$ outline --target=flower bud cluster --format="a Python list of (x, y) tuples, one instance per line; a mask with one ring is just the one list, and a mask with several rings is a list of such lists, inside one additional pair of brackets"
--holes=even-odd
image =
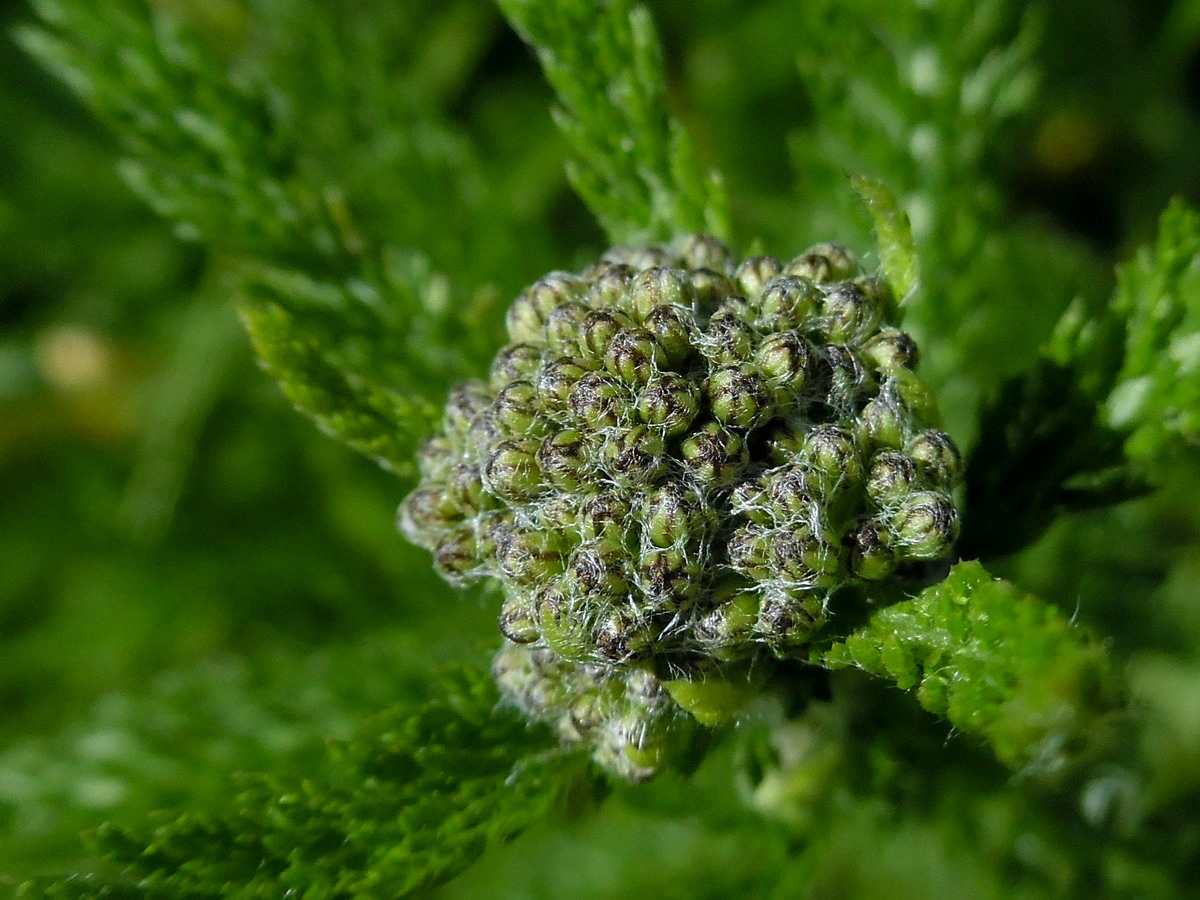
[[(581, 274), (550, 273), (519, 295), (507, 313), (510, 343), (497, 354), (487, 381), (471, 381), (457, 387), (446, 404), (443, 432), (422, 448), (420, 484), (401, 506), (398, 523), (408, 538), (432, 551), (438, 571), (454, 585), (494, 577), (504, 589), (500, 628), (511, 644), (533, 648), (524, 658), (530, 671), (567, 666), (580, 684), (602, 672), (793, 653), (827, 620), (832, 592), (846, 585), (886, 578), (911, 563), (945, 556), (959, 526), (951, 495), (962, 462), (952, 441), (934, 426), (936, 404), (914, 373), (918, 351), (910, 336), (886, 324), (895, 303), (882, 280), (862, 273), (855, 259), (840, 245), (820, 244), (787, 263), (765, 255), (737, 262), (716, 239), (695, 235), (669, 247), (615, 248)], [(540, 717), (562, 720), (563, 710), (551, 703)], [(512, 645), (501, 654), (507, 665), (518, 658)]]
[(507, 643), (493, 660), (493, 675), (505, 698), (516, 705), (531, 720), (544, 722), (554, 728), (564, 743), (587, 743), (594, 760), (608, 771), (629, 781), (642, 781), (655, 774), (680, 736), (668, 726), (681, 715), (660, 681), (646, 664), (618, 667), (572, 663), (545, 647)]

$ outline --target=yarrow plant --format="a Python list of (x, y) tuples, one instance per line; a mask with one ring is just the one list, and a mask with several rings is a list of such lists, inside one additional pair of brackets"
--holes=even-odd
[[(91, 833), (92, 857), (74, 875), (25, 881), (25, 897), (402, 897), (440, 889), (454, 896), (609, 896), (573, 874), (593, 844), (626, 859), (631, 884), (674, 895), (873, 896), (902, 882), (928, 896), (1172, 896), (1199, 884), (1193, 811), (1200, 787), (1191, 707), (1200, 675), (1151, 640), (1150, 588), (1133, 599), (1121, 578), (1152, 568), (1157, 592), (1185, 582), (1194, 558), (1166, 561), (1148, 519), (1196, 523), (1161, 483), (1192, 479), (1200, 424), (1200, 215), (1179, 199), (1162, 213), (1156, 238), (1119, 268), (1111, 302), (1104, 260), (1057, 227), (1012, 214), (996, 166), (1017, 156), (1019, 137), (1041, 121), (1039, 154), (1068, 165), (1037, 97), (1054, 8), (1005, 2), (772, 4), (672, 20), (673, 91), (650, 9), (624, 0), (520, 0), (355, 4), (260, 0), (215, 5), (33, 0), (38, 17), (18, 38), (124, 141), (124, 180), (205, 254), (212, 284), (232, 293), (259, 360), (299, 411), (389, 472), (400, 533), (427, 552), (442, 583), (403, 563), (423, 622), (266, 677), (197, 675), (199, 700), (175, 683), (124, 711), (100, 713), (63, 774), (32, 769), (48, 752), (0, 758), (0, 787), (96, 777), (88, 765), (119, 759), (133, 802)], [(174, 770), (157, 722), (186, 720), (189, 706), (219, 711), (193, 749), (199, 765), (264, 769), (260, 748), (237, 723), (273, 722), (289, 748), (339, 736), (329, 747), (250, 775), (203, 808), (149, 815), (182, 789), (145, 773)], [(509, 34), (530, 46), (554, 95), (554, 130), (512, 124), (545, 100), (516, 75)], [(564, 851), (560, 833), (543, 824), (508, 857), (500, 846), (538, 823), (595, 809), (596, 831)], [(648, 836), (625, 820), (649, 808), (690, 833), (644, 866)], [(604, 234), (565, 234), (545, 223), (578, 212), (557, 179), (565, 176)], [(346, 489), (336, 527), (359, 535), (378, 492)], [(418, 665), (427, 644), (449, 644), (469, 665), (432, 676)], [(371, 532), (384, 557), (404, 557), (401, 539)], [(796, 61), (807, 106), (788, 107)]]

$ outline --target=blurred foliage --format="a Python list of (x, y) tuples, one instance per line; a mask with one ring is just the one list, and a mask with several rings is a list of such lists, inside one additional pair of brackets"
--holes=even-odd
[[(1200, 202), (1200, 4), (1196, 0), (900, 3), (877, 1), (653, 3), (666, 90), (618, 84), (653, 126), (647, 167), (634, 166), (618, 122), (592, 116), (542, 50), (542, 65), (484, 0), (326, 3), (298, 0), (42, 2), (40, 31), (26, 2), (0, 8), (0, 556), (0, 869), (12, 882), (93, 865), (77, 834), (111, 821), (111, 834), (141, 833), (152, 810), (220, 823), (244, 770), (275, 772), (242, 796), (250, 818), (298, 783), (346, 778), (380, 729), (418, 720), (436, 662), (486, 659), (495, 641), (491, 613), (446, 588), (391, 524), (406, 484), (315, 431), (286, 400), (401, 473), (429, 402), (491, 357), (507, 300), (537, 275), (594, 257), (606, 241), (565, 173), (608, 231), (725, 225), (738, 249), (786, 254), (836, 238), (872, 259), (871, 225), (902, 261), (900, 218), (872, 219), (846, 174), (889, 189), (908, 218), (921, 269), (905, 311), (952, 433), (971, 453), (965, 553), (989, 557), (1011, 585), (978, 587), (1001, 604), (1033, 592), (1058, 608), (1038, 615), (1078, 623), (1107, 648), (1138, 709), (1113, 762), (1065, 790), (1015, 781), (986, 747), (925, 712), (918, 701), (850, 669), (792, 692), (814, 698), (805, 708), (753, 707), (689, 780), (673, 773), (642, 789), (619, 789), (598, 808), (586, 784), (571, 784), (551, 817), (441, 890), (445, 896), (618, 897), (643, 889), (665, 896), (1179, 896), (1200, 889), (1200, 595), (1200, 472), (1195, 455), (1196, 223), (1185, 204)], [(505, 1), (499, 5), (542, 46), (569, 39), (540, 31), (533, 14), (560, 5)], [(233, 301), (288, 399), (256, 368)], [(598, 35), (595, 91), (621, 77)], [(644, 68), (657, 73), (646, 13), (635, 13)], [(99, 882), (83, 880), (63, 896), (94, 896)], [(557, 101), (568, 123), (561, 134), (548, 111)], [(65, 77), (68, 91), (25, 52)]]

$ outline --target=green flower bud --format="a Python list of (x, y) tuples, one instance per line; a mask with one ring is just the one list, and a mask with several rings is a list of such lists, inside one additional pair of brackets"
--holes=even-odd
[(581, 535), (585, 541), (598, 542), (609, 545), (616, 545), (622, 542), (627, 531), (632, 510), (631, 504), (624, 494), (620, 494), (613, 491), (604, 491), (587, 496), (580, 505), (579, 518)]
[(634, 328), (633, 320), (629, 315), (618, 309), (599, 309), (590, 313), (582, 323), (581, 352), (589, 359), (602, 362), (615, 337), (623, 331)]
[(870, 378), (855, 353), (847, 346), (836, 344), (830, 344), (825, 347), (822, 356), (825, 365), (822, 367), (827, 378), (828, 388), (824, 398), (824, 404), (839, 418), (849, 417), (859, 406), (862, 399), (871, 386)]
[(699, 234), (690, 236), (684, 240), (680, 248), (680, 260), (688, 269), (708, 269), (720, 272), (732, 268), (733, 262), (731, 254), (724, 244), (710, 235)]
[(666, 365), (666, 354), (650, 332), (641, 329), (621, 331), (614, 336), (604, 356), (605, 366), (609, 372), (628, 384), (635, 385), (645, 384), (661, 368)]
[(957, 537), (959, 524), (957, 512), (949, 498), (943, 494), (931, 491), (916, 491), (901, 500), (887, 523), (892, 536), (892, 544), (906, 558), (925, 560), (937, 559), (943, 556)]
[(510, 383), (498, 393), (491, 407), (493, 419), (498, 428), (509, 435), (522, 436), (538, 432), (545, 424), (545, 420), (540, 417), (540, 407), (537, 390), (531, 382), (524, 380), (518, 380)]
[(459, 455), (458, 449), (452, 441), (443, 434), (424, 441), (418, 453), (418, 469), (423, 481), (436, 481), (444, 477), (455, 460)]
[(591, 620), (585, 609), (585, 598), (566, 590), (559, 583), (551, 583), (536, 590), (533, 600), (538, 629), (549, 648), (556, 654), (566, 660), (583, 660), (589, 657), (594, 647)]
[(736, 364), (748, 358), (758, 338), (756, 332), (739, 316), (726, 309), (715, 314), (710, 320), (704, 332), (697, 340), (701, 353), (715, 365)]
[(854, 283), (841, 283), (834, 286), (824, 294), (821, 305), (823, 329), (830, 340), (840, 343), (856, 344), (877, 330), (883, 312), (877, 298), (869, 294)]
[(605, 547), (595, 544), (585, 544), (578, 547), (569, 560), (564, 586), (572, 596), (584, 596), (595, 599), (621, 597), (628, 591), (628, 573), (620, 547)]
[(511, 526), (498, 537), (496, 544), (496, 559), (501, 572), (510, 584), (524, 588), (530, 588), (554, 578), (563, 571), (564, 563), (563, 556), (564, 546), (560, 536), (540, 530)]
[(536, 460), (537, 443), (526, 440), (508, 440), (497, 443), (485, 462), (483, 470), (484, 482), (490, 493), (504, 500), (521, 502), (533, 499), (545, 491), (546, 487)]
[(818, 284), (822, 284), (849, 279), (857, 275), (859, 270), (857, 262), (848, 249), (841, 245), (832, 243), (820, 243), (810, 248), (787, 265), (784, 270), (786, 274), (806, 278)]
[(701, 590), (703, 573), (700, 561), (682, 548), (652, 548), (642, 554), (635, 575), (638, 586), (652, 604), (655, 611), (677, 612), (691, 603)]
[(444, 425), (446, 433), (451, 436), (462, 436), (466, 434), (474, 418), (488, 409), (492, 401), (492, 395), (484, 384), (477, 380), (470, 380), (456, 387), (451, 393), (445, 406)]
[(537, 396), (544, 408), (550, 411), (565, 411), (568, 407), (570, 395), (578, 383), (589, 370), (581, 360), (571, 357), (560, 357), (545, 364), (538, 375), (536, 382)]
[(888, 576), (894, 570), (896, 561), (895, 554), (889, 544), (890, 535), (881, 522), (869, 521), (860, 525), (848, 535), (847, 542), (849, 549), (849, 568), (855, 575), (869, 581), (879, 580)]
[(698, 619), (693, 627), (693, 634), (699, 646), (706, 654), (721, 659), (728, 659), (744, 654), (759, 617), (760, 599), (758, 595), (742, 590), (735, 593), (715, 608)]
[(955, 486), (962, 476), (963, 462), (960, 452), (950, 437), (943, 432), (936, 430), (926, 430), (915, 435), (906, 446), (906, 452), (913, 460), (918, 468), (933, 485), (949, 490)]
[(712, 487), (718, 487), (734, 482), (750, 460), (744, 440), (736, 434), (725, 429), (717, 422), (709, 421), (693, 431), (680, 445), (679, 452), (687, 472), (701, 484)]
[(543, 352), (540, 348), (530, 344), (512, 344), (501, 350), (497, 355), (491, 367), (489, 383), (492, 390), (499, 390), (514, 380), (523, 379), (533, 381), (541, 368)]
[(399, 509), (397, 519), (398, 526), (407, 539), (416, 544), (431, 549), (439, 536), (463, 519), (459, 508), (449, 500), (444, 484), (433, 483), (419, 487), (406, 497)]
[(647, 316), (644, 324), (646, 329), (655, 339), (662, 349), (667, 367), (677, 367), (683, 364), (693, 355), (695, 342), (698, 336), (698, 329), (693, 314), (688, 310), (673, 306), (660, 306)]
[(434, 564), (440, 575), (453, 585), (461, 586), (475, 579), (483, 561), (480, 555), (473, 529), (466, 525), (458, 527), (441, 537), (434, 549)]
[(823, 595), (801, 590), (797, 591), (783, 588), (772, 588), (765, 593), (761, 599), (755, 633), (778, 655), (787, 655), (788, 648), (807, 643), (812, 635), (824, 622)]
[(739, 295), (738, 288), (730, 278), (723, 274), (714, 270), (701, 268), (692, 270), (688, 274), (691, 287), (694, 297), (695, 308), (701, 310), (714, 310), (724, 299)]
[(654, 633), (646, 620), (632, 611), (629, 607), (618, 607), (615, 611), (603, 619), (597, 628), (594, 638), (596, 649), (601, 657), (610, 663), (622, 662), (633, 659), (644, 657), (654, 644)]
[(577, 302), (569, 302), (554, 308), (547, 316), (544, 328), (545, 344), (554, 354), (573, 355), (580, 352), (580, 339), (584, 321), (592, 311), (587, 306)]
[(700, 403), (699, 391), (693, 383), (684, 377), (670, 373), (660, 373), (652, 376), (639, 393), (636, 412), (643, 423), (660, 428), (665, 437), (673, 437), (686, 431), (698, 414)]
[(542, 473), (558, 487), (568, 491), (578, 491), (589, 479), (593, 471), (588, 455), (587, 443), (581, 432), (573, 429), (566, 429), (549, 435), (542, 442), (537, 452), (537, 463)]
[(781, 274), (783, 267), (779, 260), (771, 256), (759, 256), (746, 259), (737, 267), (734, 273), (734, 279), (742, 294), (748, 297), (760, 295), (767, 283)]
[(764, 288), (756, 304), (758, 321), (761, 327), (774, 331), (793, 330), (812, 326), (822, 298), (821, 292), (810, 280), (787, 276), (773, 278)]
[(630, 265), (617, 263), (603, 266), (594, 276), (588, 298), (590, 305), (597, 309), (613, 309), (624, 304), (626, 296), (637, 272)]
[(774, 523), (795, 525), (814, 522), (820, 508), (822, 493), (827, 491), (827, 485), (818, 478), (814, 478), (807, 467), (803, 463), (789, 465), (768, 471), (763, 477), (767, 507)]
[(639, 321), (643, 321), (655, 308), (666, 305), (673, 305), (690, 309), (695, 298), (691, 282), (680, 270), (663, 267), (656, 267), (641, 272), (634, 277), (626, 297), (626, 308)]
[(777, 466), (790, 463), (803, 452), (805, 432), (804, 426), (797, 422), (780, 420), (770, 424), (763, 434), (763, 441), (768, 461)]
[(499, 629), (506, 638), (516, 644), (528, 644), (537, 641), (541, 635), (538, 628), (536, 615), (531, 596), (524, 593), (509, 594), (503, 603), (499, 619)]
[(735, 484), (730, 493), (730, 509), (733, 514), (744, 517), (751, 523), (765, 525), (773, 523), (774, 519), (771, 513), (767, 493), (759, 479), (748, 479)]
[(824, 531), (803, 527), (789, 532), (776, 532), (771, 542), (772, 566), (773, 574), (787, 582), (807, 588), (831, 588), (836, 586), (842, 567), (841, 549), (834, 534)]
[(775, 393), (761, 375), (751, 367), (744, 364), (717, 369), (708, 379), (707, 390), (711, 411), (717, 420), (730, 427), (751, 428), (774, 415)]
[(911, 415), (890, 385), (886, 384), (879, 394), (867, 403), (859, 417), (859, 431), (869, 446), (899, 449), (904, 446), (908, 430), (911, 426)]
[(916, 343), (909, 335), (895, 328), (885, 328), (864, 343), (861, 349), (862, 358), (876, 371), (885, 375), (891, 375), (900, 369), (914, 370), (919, 356)]
[(459, 464), (452, 467), (447, 476), (445, 496), (455, 510), (460, 510), (464, 514), (475, 514), (489, 502), (490, 498), (485, 494), (481, 476), (477, 466), (468, 464)]
[(709, 508), (702, 494), (694, 488), (677, 481), (670, 481), (650, 491), (643, 501), (640, 512), (644, 535), (654, 547), (664, 548), (694, 545), (706, 538), (709, 525)]
[(729, 564), (735, 571), (753, 580), (762, 580), (771, 577), (773, 573), (773, 558), (772, 543), (778, 535), (776, 531), (768, 527), (750, 524), (739, 527), (731, 535), (727, 544)]
[(612, 429), (606, 435), (600, 452), (603, 469), (619, 485), (630, 487), (638, 486), (645, 487), (657, 480), (666, 471), (667, 463), (665, 442), (660, 434), (643, 425), (634, 425), (626, 429)]
[(913, 490), (916, 477), (916, 467), (912, 459), (904, 454), (894, 451), (884, 450), (877, 453), (872, 457), (867, 476), (866, 487), (867, 495), (876, 506), (886, 508), (893, 506), (905, 497)]
[(848, 430), (839, 426), (823, 425), (812, 429), (805, 438), (804, 458), (814, 486), (826, 494), (840, 487), (858, 483), (863, 475), (863, 465), (853, 437)]
[(617, 425), (626, 414), (626, 408), (629, 404), (626, 393), (621, 384), (614, 379), (594, 372), (589, 372), (582, 376), (575, 385), (568, 398), (568, 404), (571, 416), (581, 427), (594, 429), (600, 427)]
[(759, 370), (772, 384), (796, 397), (804, 390), (815, 362), (816, 351), (808, 340), (795, 331), (784, 331), (767, 336), (755, 351), (754, 360)]
[(543, 329), (552, 310), (566, 303), (580, 298), (587, 292), (588, 284), (577, 276), (561, 272), (552, 272), (541, 279), (520, 295), (509, 308), (506, 320), (510, 338), (515, 343), (541, 344), (543, 340)]

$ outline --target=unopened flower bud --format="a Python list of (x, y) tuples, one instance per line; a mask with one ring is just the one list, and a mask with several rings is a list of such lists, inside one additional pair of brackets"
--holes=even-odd
[(573, 429), (566, 429), (549, 434), (542, 442), (537, 452), (537, 462), (542, 473), (559, 488), (569, 491), (578, 491), (587, 481), (592, 472), (586, 441), (581, 432)]
[(726, 298), (737, 296), (739, 292), (735, 283), (724, 274), (710, 269), (701, 268), (689, 271), (689, 282), (693, 292), (695, 307), (701, 310), (713, 310)]
[(730, 253), (723, 243), (710, 235), (699, 234), (686, 237), (680, 248), (681, 261), (688, 269), (708, 269), (720, 272), (725, 271), (732, 267), (733, 261)]
[(932, 484), (947, 490), (955, 487), (962, 474), (962, 457), (952, 439), (943, 432), (931, 429), (920, 432), (911, 439), (906, 447), (907, 453)]
[(777, 532), (771, 542), (773, 574), (784, 581), (807, 588), (833, 588), (837, 583), (842, 564), (841, 551), (834, 536), (823, 530), (803, 527), (791, 531)]
[(533, 499), (546, 489), (536, 459), (537, 443), (524, 440), (510, 440), (497, 443), (483, 466), (484, 481), (490, 493), (504, 500), (521, 502)]
[(434, 550), (434, 564), (440, 575), (452, 584), (461, 586), (472, 580), (481, 564), (481, 560), (473, 529), (468, 526), (459, 526), (444, 535), (438, 542)]
[(619, 331), (613, 338), (604, 356), (605, 367), (612, 374), (627, 384), (634, 385), (644, 384), (666, 364), (666, 354), (653, 336), (643, 328)]
[(684, 363), (692, 356), (698, 331), (694, 316), (689, 310), (673, 306), (662, 306), (657, 308), (645, 318), (645, 328), (656, 340), (663, 350), (666, 366), (677, 367)]
[(749, 366), (743, 364), (719, 368), (708, 378), (707, 391), (712, 414), (719, 421), (730, 427), (750, 428), (773, 416), (775, 393), (761, 375)]
[(543, 367), (537, 377), (536, 384), (538, 398), (547, 410), (562, 411), (567, 409), (570, 396), (578, 383), (589, 370), (580, 360), (572, 357), (560, 357), (549, 362)]
[(639, 321), (644, 320), (655, 308), (666, 305), (673, 305), (691, 309), (694, 293), (689, 279), (677, 269), (662, 267), (655, 267), (639, 273), (633, 280), (627, 294), (626, 305), (629, 312)]
[(722, 486), (733, 482), (745, 467), (749, 458), (744, 440), (734, 432), (729, 431), (716, 422), (710, 421), (696, 429), (681, 443), (679, 451), (687, 472), (701, 484), (714, 487)]
[(785, 274), (806, 278), (818, 284), (822, 284), (849, 279), (858, 274), (858, 264), (852, 254), (842, 245), (831, 243), (822, 243), (813, 246), (785, 266)]
[(612, 664), (644, 656), (653, 644), (654, 635), (647, 621), (642, 617), (637, 615), (628, 607), (619, 607), (601, 621), (596, 630), (594, 638), (596, 649), (600, 656)]
[(778, 588), (766, 591), (761, 601), (755, 631), (776, 654), (784, 655), (790, 647), (806, 643), (814, 632), (825, 620), (820, 595), (807, 591)]
[(585, 294), (588, 286), (585, 281), (568, 273), (554, 272), (545, 276), (520, 295), (509, 308), (506, 320), (510, 337), (514, 343), (524, 343), (541, 344), (544, 338), (543, 329), (551, 312), (557, 307), (581, 297)]
[(545, 583), (562, 572), (564, 563), (563, 558), (564, 545), (560, 537), (542, 530), (536, 530), (514, 526), (507, 529), (497, 541), (496, 556), (500, 570), (510, 584), (527, 588)]
[(628, 428), (610, 430), (606, 435), (601, 448), (601, 464), (608, 475), (619, 485), (644, 488), (651, 484), (666, 471), (667, 465), (665, 442), (660, 434), (644, 425), (634, 425)]
[(499, 351), (491, 366), (489, 386), (494, 391), (498, 391), (512, 381), (520, 379), (534, 380), (541, 366), (543, 353), (542, 349), (531, 344), (512, 344)]
[(658, 427), (666, 437), (673, 437), (686, 431), (698, 414), (700, 405), (700, 393), (696, 386), (685, 377), (671, 373), (661, 373), (652, 377), (641, 390), (638, 397), (637, 410), (640, 420), (648, 425)]
[(780, 275), (767, 283), (757, 301), (758, 319), (761, 327), (774, 331), (792, 330), (811, 326), (818, 311), (822, 295), (813, 282), (807, 279)]
[(632, 507), (625, 494), (612, 491), (605, 491), (590, 495), (581, 504), (579, 515), (580, 530), (584, 541), (596, 541), (611, 544), (621, 543), (628, 528)]
[(698, 340), (701, 352), (715, 365), (735, 364), (747, 359), (757, 340), (757, 334), (749, 324), (731, 311), (726, 310), (715, 314), (710, 320), (703, 334)]
[(591, 312), (582, 323), (581, 351), (590, 359), (602, 362), (615, 337), (622, 332), (634, 327), (632, 317), (618, 309), (599, 309)]
[(727, 546), (729, 565), (737, 572), (752, 580), (761, 580), (771, 577), (773, 573), (773, 561), (772, 543), (776, 536), (776, 532), (768, 527), (756, 525), (745, 525), (735, 530), (729, 539)]
[(824, 294), (821, 305), (821, 312), (825, 332), (831, 341), (847, 344), (856, 344), (877, 330), (882, 312), (878, 300), (853, 283), (845, 282), (834, 286)]
[(509, 594), (502, 605), (499, 620), (499, 630), (509, 640), (518, 644), (528, 644), (537, 641), (540, 636), (531, 595), (524, 592)]
[(508, 435), (522, 436), (536, 432), (544, 422), (540, 417), (540, 406), (536, 388), (530, 381), (518, 380), (509, 383), (497, 395), (491, 406), (492, 415), (497, 426)]
[(900, 369), (915, 369), (918, 359), (918, 349), (914, 340), (907, 334), (895, 328), (884, 328), (862, 345), (861, 352), (864, 359), (876, 371), (884, 375), (891, 375)]
[(636, 573), (637, 583), (652, 605), (653, 610), (675, 613), (689, 604), (702, 588), (702, 571), (700, 561), (691, 556), (682, 548), (653, 548), (642, 554)]
[(779, 260), (771, 256), (759, 256), (746, 259), (737, 267), (734, 273), (734, 279), (744, 296), (750, 297), (760, 295), (767, 283), (781, 274), (783, 267)]
[(474, 418), (488, 409), (492, 401), (491, 393), (483, 383), (477, 380), (470, 380), (458, 386), (452, 391), (445, 407), (444, 426), (448, 435), (460, 436), (465, 435)]
[(903, 453), (889, 450), (878, 451), (872, 458), (866, 479), (866, 491), (869, 498), (879, 507), (891, 507), (913, 491), (916, 476), (916, 468), (912, 459)]
[(904, 498), (892, 514), (888, 523), (892, 536), (892, 545), (903, 551), (903, 555), (908, 558), (927, 560), (939, 558), (945, 554), (957, 536), (959, 524), (957, 511), (946, 495), (932, 491), (916, 491)]
[(621, 384), (613, 378), (593, 372), (589, 372), (582, 376), (574, 386), (568, 399), (568, 404), (572, 418), (583, 428), (596, 428), (618, 424), (628, 404), (625, 391)]
[(859, 577), (869, 581), (879, 580), (891, 574), (895, 566), (895, 555), (889, 544), (890, 537), (888, 532), (880, 522), (870, 520), (860, 525), (849, 534), (847, 541), (849, 548), (849, 566), (851, 571)]
[(858, 483), (863, 474), (863, 465), (852, 434), (846, 428), (830, 425), (822, 425), (811, 430), (805, 440), (804, 459), (817, 487), (826, 493), (842, 485)]
[(646, 497), (641, 508), (640, 515), (643, 525), (643, 533), (655, 547), (663, 548), (695, 544), (707, 536), (708, 517), (708, 506), (702, 494), (694, 488), (677, 481), (669, 481), (650, 492)]
[(580, 340), (583, 323), (591, 311), (588, 307), (578, 302), (568, 302), (557, 307), (548, 314), (544, 328), (545, 344), (551, 352), (564, 355), (577, 355), (580, 351)]
[(606, 548), (600, 545), (583, 544), (573, 553), (568, 563), (565, 585), (574, 596), (584, 596), (597, 599), (619, 597), (628, 590), (628, 571), (619, 547)]
[(815, 350), (807, 339), (795, 331), (784, 331), (767, 336), (755, 351), (754, 360), (759, 370), (774, 385), (789, 392), (798, 399), (805, 387), (814, 362)]
[(593, 278), (588, 298), (590, 305), (597, 309), (612, 309), (622, 305), (636, 273), (632, 267), (626, 264), (618, 263), (604, 266)]

